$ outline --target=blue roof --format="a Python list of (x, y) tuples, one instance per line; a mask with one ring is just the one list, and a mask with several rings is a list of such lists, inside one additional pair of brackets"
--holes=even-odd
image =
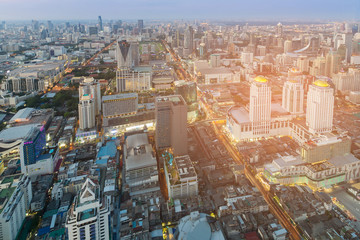
[(110, 158), (114, 158), (116, 155), (117, 150), (116, 146), (115, 141), (109, 141), (105, 146), (101, 147), (97, 155), (97, 158), (100, 158), (104, 156), (109, 156)]
[(105, 157), (101, 158), (97, 160), (96, 159), (96, 164), (101, 165), (106, 165), (108, 161), (109, 158), (108, 157)]

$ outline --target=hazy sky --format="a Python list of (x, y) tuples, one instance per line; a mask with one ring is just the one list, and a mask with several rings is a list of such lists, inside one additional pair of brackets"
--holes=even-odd
[(98, 15), (101, 15), (103, 19), (215, 19), (258, 20), (355, 20), (360, 21), (360, 0), (136, 0), (21, 0), (0, 0), (0, 20), (28, 20), (32, 19), (45, 20), (73, 20), (92, 19), (96, 20)]

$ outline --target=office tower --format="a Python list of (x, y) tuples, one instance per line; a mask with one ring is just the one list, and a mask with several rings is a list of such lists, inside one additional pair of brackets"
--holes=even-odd
[(18, 93), (23, 92), (44, 91), (45, 89), (45, 83), (43, 79), (33, 78), (34, 77), (20, 78), (10, 77), (3, 82), (3, 84), (2, 88), (10, 92)]
[(352, 39), (353, 37), (351, 32), (346, 32), (348, 33), (345, 33), (343, 37), (344, 39), (344, 43), (346, 48), (345, 59), (347, 63), (350, 63), (352, 52)]
[(31, 181), (27, 176), (22, 174), (20, 175), (10, 175), (0, 179), (3, 187), (0, 191), (1, 198), (0, 219), (0, 239), (9, 240), (15, 240), (21, 229), (23, 224), (26, 217), (26, 212), (30, 203), (32, 198)]
[(339, 69), (339, 62), (340, 58), (339, 55), (331, 50), (326, 56), (325, 74), (327, 77), (331, 77), (335, 74), (338, 73)]
[(175, 88), (175, 92), (177, 95), (181, 95), (188, 105), (198, 102), (197, 101), (197, 86), (195, 82), (180, 80), (181, 81), (176, 81), (174, 82)]
[(96, 27), (89, 27), (88, 30), (89, 35), (97, 35), (98, 33), (98, 28)]
[(39, 22), (36, 20), (32, 20), (32, 30), (37, 31), (39, 30)]
[(144, 23), (143, 20), (138, 20), (138, 24), (137, 25), (140, 32), (144, 27)]
[(116, 89), (118, 93), (129, 91), (143, 91), (150, 90), (151, 88), (152, 75), (151, 71), (145, 71), (139, 68), (134, 69), (126, 68), (121, 68), (123, 69), (118, 69), (116, 73)]
[(271, 88), (268, 84), (268, 80), (261, 76), (257, 76), (253, 81), (250, 88), (250, 98), (249, 117), (252, 124), (253, 132), (255, 135), (260, 134), (265, 134), (269, 133), (270, 128), (271, 116)]
[(111, 222), (109, 204), (106, 198), (101, 196), (100, 187), (91, 180), (88, 177), (75, 198), (73, 203), (67, 213), (65, 224), (69, 239), (86, 239), (103, 240), (110, 239), (110, 230)]
[(308, 60), (307, 56), (301, 56), (297, 59), (297, 63), (296, 64), (298, 69), (302, 72), (308, 72), (309, 70), (309, 58)]
[(283, 25), (279, 22), (277, 25), (276, 29), (276, 33), (277, 35), (282, 36), (283, 34)]
[(284, 83), (282, 97), (282, 107), (287, 111), (293, 114), (299, 114), (303, 113), (304, 95), (304, 91), (303, 86), (300, 82), (291, 80)]
[(192, 53), (193, 49), (193, 36), (194, 34), (193, 29), (190, 25), (185, 32), (184, 35), (184, 55), (190, 55)]
[(94, 127), (95, 127), (95, 103), (93, 98), (91, 98), (91, 96), (87, 94), (84, 94), (78, 105), (79, 117), (79, 127), (81, 130), (90, 129)]
[(340, 72), (334, 76), (332, 80), (335, 86), (335, 89), (341, 91), (360, 91), (360, 70), (358, 69), (353, 68), (349, 68), (348, 72)]
[(206, 49), (205, 48), (205, 43), (200, 43), (199, 49), (199, 53), (200, 57), (203, 57), (205, 53)]
[(171, 95), (173, 96), (157, 97), (155, 101), (155, 111), (156, 127), (155, 136), (156, 148), (159, 149), (173, 148), (173, 152), (175, 156), (186, 155), (187, 153), (187, 106), (184, 100), (181, 95)]
[(53, 23), (49, 20), (48, 19), (47, 24), (48, 30), (51, 31), (55, 28), (54, 27)]
[(101, 16), (98, 16), (98, 26), (99, 32), (102, 31), (103, 31), (103, 24)]
[(116, 54), (117, 64), (118, 69), (125, 68), (129, 68), (137, 66), (139, 63), (139, 46), (137, 42), (127, 42), (126, 40), (122, 40), (117, 42), (116, 50)]
[(117, 121), (115, 119), (131, 115), (135, 115), (137, 111), (138, 107), (138, 94), (136, 93), (125, 93), (123, 94), (111, 95), (103, 96), (102, 98), (103, 120), (103, 125), (107, 126), (113, 124), (113, 121)]
[(94, 110), (96, 115), (100, 114), (101, 108), (101, 96), (100, 83), (93, 79), (95, 78), (87, 77), (80, 83), (79, 90), (79, 99), (80, 101), (84, 99), (84, 98), (88, 99), (89, 97), (94, 100), (94, 105), (95, 109)]
[(292, 51), (292, 41), (288, 40), (287, 39), (284, 43), (284, 53), (287, 53)]
[(328, 132), (332, 131), (333, 121), (334, 96), (334, 91), (326, 81), (316, 80), (313, 84), (309, 86), (309, 89), (307, 97), (306, 121), (307, 127), (308, 125), (310, 133), (319, 133)]
[(324, 76), (325, 74), (326, 65), (326, 61), (325, 57), (321, 56), (320, 56), (313, 60), (312, 67), (309, 68), (309, 74), (313, 76)]
[(211, 54), (210, 57), (210, 63), (212, 68), (215, 68), (220, 67), (221, 63), (220, 65), (220, 55), (218, 54)]
[(23, 141), (20, 146), (20, 153), (21, 169), (22, 173), (26, 173), (27, 166), (30, 165), (35, 164), (38, 160), (46, 145), (45, 132), (45, 130), (43, 126), (40, 130), (36, 127), (32, 127), (32, 128), (29, 134)]

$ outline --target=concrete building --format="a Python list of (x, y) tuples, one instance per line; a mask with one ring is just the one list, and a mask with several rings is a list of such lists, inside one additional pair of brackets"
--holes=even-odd
[(26, 212), (29, 208), (32, 197), (32, 191), (30, 179), (26, 175), (21, 174), (17, 175), (12, 175), (1, 179), (0, 188), (0, 239), (4, 239), (15, 240), (17, 235), (21, 228), (26, 216)]
[(311, 133), (321, 133), (328, 132), (332, 131), (333, 123), (334, 96), (334, 89), (330, 87), (330, 86), (327, 82), (320, 80), (316, 80), (313, 84), (309, 86), (307, 98), (306, 123)]
[(139, 65), (139, 47), (137, 42), (129, 42), (125, 40), (121, 40), (123, 41), (118, 41), (116, 47), (116, 52), (117, 68), (120, 69), (127, 68), (131, 68)]
[(129, 189), (130, 195), (133, 196), (140, 196), (144, 194), (148, 194), (160, 192), (157, 165), (155, 154), (152, 149), (152, 146), (149, 142), (148, 137), (146, 133), (140, 133), (127, 136), (126, 141), (124, 145), (124, 153), (125, 177), (125, 183)]
[(116, 73), (116, 89), (118, 93), (129, 91), (146, 91), (151, 89), (152, 77), (152, 72), (151, 67), (137, 67), (133, 68), (128, 68), (118, 69)]
[(164, 161), (164, 165), (165, 175), (168, 192), (168, 199), (174, 199), (190, 197), (198, 195), (198, 184), (197, 175), (194, 167), (188, 155), (183, 155), (185, 156), (180, 156), (170, 160), (171, 162)]
[(332, 80), (335, 86), (335, 89), (341, 91), (360, 91), (360, 70), (352, 68), (349, 68), (348, 72), (347, 73), (343, 72), (341, 72), (335, 75)]
[(44, 91), (45, 89), (45, 83), (43, 79), (41, 79), (33, 77), (20, 78), (16, 77), (12, 77), (7, 79), (2, 83), (2, 89), (11, 92), (15, 93), (26, 92), (31, 92), (36, 91), (34, 92)]
[(215, 68), (220, 67), (221, 63), (220, 65), (221, 60), (220, 62), (221, 57), (220, 59), (221, 56), (218, 54), (211, 54), (210, 57), (210, 64), (212, 68)]
[(94, 127), (95, 127), (95, 118), (96, 114), (95, 113), (95, 102), (93, 98), (91, 98), (91, 96), (87, 94), (86, 94), (82, 96), (82, 99), (78, 105), (79, 117), (79, 127), (81, 130), (90, 129)]
[(106, 126), (111, 125), (112, 119), (120, 118), (123, 117), (136, 114), (138, 107), (138, 94), (136, 93), (125, 93), (123, 94), (111, 95), (103, 96), (102, 98), (103, 120), (103, 125)]
[(79, 88), (79, 100), (87, 99), (87, 96), (91, 96), (89, 97), (94, 100), (95, 114), (96, 115), (100, 114), (101, 108), (101, 98), (100, 83), (99, 83), (93, 78), (84, 78), (84, 80), (80, 83)]
[(252, 124), (252, 127), (254, 134), (265, 134), (269, 132), (270, 125), (271, 119), (271, 89), (266, 78), (259, 76), (253, 80), (250, 89), (250, 98), (249, 115), (249, 119)]
[(304, 110), (303, 111), (304, 99), (304, 91), (303, 86), (300, 82), (291, 80), (285, 82), (283, 87), (282, 100), (282, 107), (287, 111), (293, 114), (302, 114)]
[(68, 239), (84, 239), (88, 240), (92, 239), (99, 240), (103, 240), (110, 239), (110, 225), (111, 227), (109, 205), (105, 198), (100, 197), (100, 187), (91, 180), (87, 178), (81, 189), (78, 193), (74, 200), (74, 202), (71, 206), (67, 214), (65, 225), (68, 235)]
[(187, 154), (187, 105), (182, 96), (180, 95), (174, 95), (170, 96), (162, 97), (157, 97), (155, 101), (155, 109), (156, 129), (155, 136), (156, 148), (159, 149), (173, 148), (174, 155), (178, 156)]

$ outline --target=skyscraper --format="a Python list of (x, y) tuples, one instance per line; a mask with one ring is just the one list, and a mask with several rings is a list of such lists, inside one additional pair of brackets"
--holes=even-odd
[(185, 32), (184, 35), (184, 55), (190, 55), (192, 53), (193, 49), (193, 36), (194, 34), (193, 29), (190, 25)]
[(99, 83), (93, 78), (89, 77), (82, 80), (84, 81), (80, 83), (79, 90), (79, 98), (80, 102), (84, 98), (88, 99), (88, 95), (94, 102), (94, 108), (95, 115), (96, 115), (100, 114), (101, 108), (101, 96), (100, 83)]
[(67, 230), (69, 239), (88, 239), (101, 240), (110, 239), (110, 227), (111, 223), (109, 203), (108, 204), (107, 198), (101, 196), (100, 187), (91, 180), (88, 177), (75, 198), (74, 202), (71, 206), (66, 217), (65, 226)]
[(83, 95), (82, 99), (78, 105), (79, 117), (79, 127), (81, 130), (90, 129), (94, 127), (95, 125), (95, 106), (94, 99), (88, 94), (84, 94), (86, 95)]
[(352, 52), (352, 40), (353, 36), (351, 32), (348, 32), (343, 35), (345, 36), (343, 36), (346, 49), (345, 59), (347, 63), (350, 63)]
[(313, 84), (309, 86), (309, 89), (307, 97), (306, 121), (307, 127), (308, 125), (310, 133), (319, 133), (328, 132), (332, 131), (333, 121), (334, 96), (334, 91), (326, 81), (320, 80), (316, 80)]
[(99, 31), (103, 31), (103, 24), (101, 16), (98, 16), (98, 27)]
[(175, 156), (186, 155), (187, 153), (187, 107), (186, 103), (181, 95), (171, 95), (173, 96), (157, 97), (155, 101), (155, 109), (156, 129), (155, 136), (156, 148), (159, 149), (173, 148), (173, 152)]
[(144, 23), (143, 20), (138, 20), (138, 28), (140, 32), (144, 27)]
[(127, 42), (126, 40), (122, 40), (117, 42), (116, 50), (116, 54), (117, 64), (118, 69), (125, 68), (129, 68), (137, 66), (139, 63), (139, 46), (137, 42)]
[(299, 82), (290, 80), (290, 81), (285, 82), (283, 87), (282, 102), (282, 107), (287, 111), (293, 114), (299, 114), (303, 113), (303, 109), (304, 93), (303, 85)]
[(255, 135), (260, 134), (266, 134), (270, 131), (271, 115), (271, 89), (268, 84), (268, 80), (261, 76), (257, 76), (253, 81), (250, 88), (250, 98), (249, 117), (252, 124), (253, 132)]
[(331, 50), (326, 56), (325, 74), (327, 77), (331, 77), (335, 74), (338, 73), (339, 69), (339, 59), (340, 59), (339, 55)]
[(45, 133), (44, 126), (40, 129), (33, 127), (33, 128), (29, 134), (24, 140), (21, 144), (20, 149), (21, 170), (24, 174), (26, 171), (26, 166), (31, 165), (36, 163), (40, 156), (46, 145)]

